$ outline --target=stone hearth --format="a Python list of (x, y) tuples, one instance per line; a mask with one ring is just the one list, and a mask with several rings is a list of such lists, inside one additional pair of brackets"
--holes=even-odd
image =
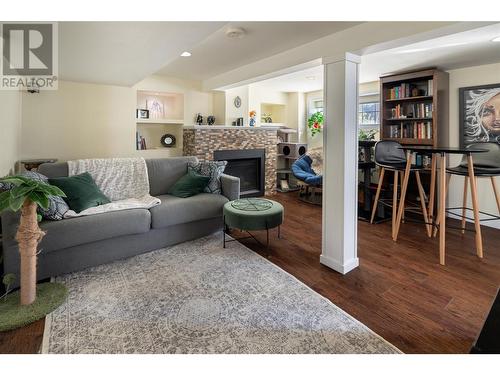
[(276, 187), (277, 147), (277, 127), (257, 127), (253, 128), (247, 127), (217, 126), (186, 126), (183, 130), (183, 155), (188, 156), (195, 156), (200, 160), (214, 160), (214, 151), (219, 150), (238, 150), (265, 149), (265, 191), (267, 195), (275, 193)]

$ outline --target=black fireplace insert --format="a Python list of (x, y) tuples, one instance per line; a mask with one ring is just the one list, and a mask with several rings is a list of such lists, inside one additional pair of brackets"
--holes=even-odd
[(251, 149), (249, 150), (220, 150), (214, 151), (214, 160), (226, 160), (228, 163), (224, 172), (226, 174), (241, 178), (240, 179), (240, 197), (252, 197), (263, 196), (265, 193), (265, 149)]

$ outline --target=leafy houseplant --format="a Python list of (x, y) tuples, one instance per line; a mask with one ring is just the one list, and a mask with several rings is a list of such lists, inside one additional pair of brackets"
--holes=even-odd
[(378, 132), (378, 130), (376, 129), (371, 129), (367, 130), (361, 129), (360, 128), (358, 136), (358, 140), (363, 141), (365, 141), (374, 140), (376, 135)]
[(313, 137), (318, 133), (320, 133), (322, 129), (324, 120), (324, 116), (322, 112), (315, 112), (308, 120), (308, 127), (310, 130), (312, 138)]
[(49, 206), (49, 196), (60, 196), (64, 197), (66, 195), (58, 188), (48, 184), (21, 176), (13, 176), (0, 179), (0, 182), (13, 185), (12, 189), (0, 193), (0, 212), (9, 209), (15, 212), (21, 210), (20, 224), (17, 231), (16, 238), (19, 245), (20, 258), (21, 260), (20, 301), (21, 305), (30, 305), (36, 300), (36, 268), (37, 246), (45, 234), (38, 226), (39, 215), (37, 215), (37, 206), (47, 209)]

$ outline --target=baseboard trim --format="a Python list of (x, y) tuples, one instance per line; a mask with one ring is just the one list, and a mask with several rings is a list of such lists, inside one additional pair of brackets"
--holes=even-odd
[(345, 274), (358, 267), (359, 265), (359, 259), (358, 257), (351, 259), (347, 262), (343, 264), (340, 263), (334, 259), (321, 255), (320, 258), (320, 263), (342, 274)]

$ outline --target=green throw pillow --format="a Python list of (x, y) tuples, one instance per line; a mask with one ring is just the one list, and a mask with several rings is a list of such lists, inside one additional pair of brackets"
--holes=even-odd
[(100, 190), (95, 183), (91, 175), (87, 172), (81, 174), (69, 177), (49, 178), (49, 183), (58, 187), (67, 195), (64, 199), (67, 203), (70, 209), (78, 213), (88, 208), (97, 206), (111, 202)]
[(196, 173), (191, 170), (189, 170), (187, 174), (183, 176), (169, 189), (168, 194), (181, 198), (185, 198), (202, 193), (207, 186), (210, 180), (210, 176), (202, 176)]

